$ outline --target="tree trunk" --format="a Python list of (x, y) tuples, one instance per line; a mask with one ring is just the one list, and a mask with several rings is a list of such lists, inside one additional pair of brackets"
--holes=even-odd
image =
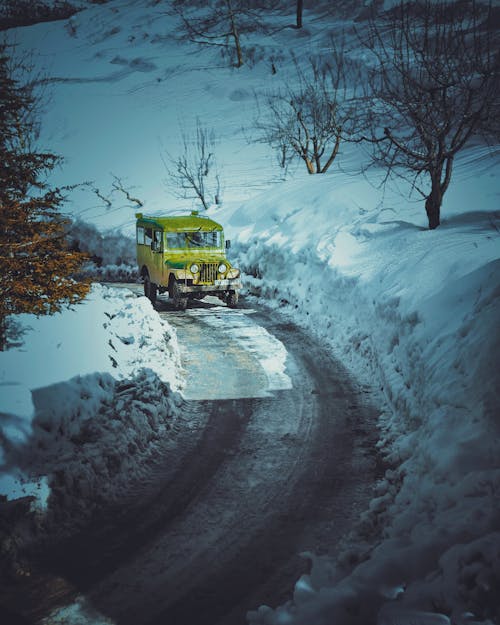
[(0, 351), (4, 351), (6, 345), (7, 337), (7, 321), (6, 317), (2, 316), (0, 316)]
[(302, 28), (302, 18), (303, 4), (303, 0), (297, 0), (296, 9), (296, 25), (297, 29)]
[(312, 162), (307, 156), (301, 155), (303, 156), (301, 156), (305, 163), (309, 174), (313, 174), (316, 173)]
[(231, 26), (231, 34), (234, 40), (237, 58), (237, 63), (236, 65), (239, 69), (243, 64), (243, 57), (240, 43), (238, 30), (236, 24), (235, 18), (231, 2), (231, 0), (227, 0), (227, 5), (229, 13), (230, 20)]
[(425, 202), (425, 209), (427, 214), (429, 229), (436, 229), (440, 224), (440, 210), (442, 202), (442, 196), (440, 188), (440, 184), (433, 181), (431, 193), (430, 193)]
[(339, 129), (336, 139), (334, 147), (326, 163), (323, 168), (322, 167), (321, 173), (326, 173), (326, 172), (329, 168), (335, 159), (339, 151), (339, 149), (341, 138), (340, 130)]
[(243, 57), (241, 48), (240, 43), (239, 36), (235, 30), (235, 32), (234, 37), (235, 41), (237, 56), (237, 66), (238, 68), (242, 66), (243, 64)]
[(313, 156), (316, 167), (316, 173), (322, 173), (321, 166), (320, 158), (321, 158), (319, 153), (318, 144), (316, 137), (313, 137)]

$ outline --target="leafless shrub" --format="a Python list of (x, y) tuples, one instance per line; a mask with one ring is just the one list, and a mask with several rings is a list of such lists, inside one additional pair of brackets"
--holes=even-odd
[(264, 110), (255, 124), (261, 135), (261, 140), (269, 144), (277, 152), (279, 165), (285, 169), (292, 160), (298, 158), (302, 160), (310, 174), (326, 173), (338, 155), (341, 142), (352, 139), (357, 129), (357, 116), (356, 93), (357, 73), (354, 64), (350, 62), (342, 44), (339, 48), (332, 42), (330, 56), (326, 59), (311, 58), (305, 72), (296, 61), (297, 78), (290, 83), (297, 86), (284, 86), (267, 94), (264, 100)]

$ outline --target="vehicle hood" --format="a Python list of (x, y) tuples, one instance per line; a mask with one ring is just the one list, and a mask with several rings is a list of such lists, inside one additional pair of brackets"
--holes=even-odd
[(184, 268), (188, 264), (195, 263), (199, 264), (208, 263), (217, 263), (224, 261), (229, 267), (231, 265), (222, 252), (218, 253), (208, 253), (202, 252), (200, 253), (175, 255), (165, 255), (164, 263), (173, 268)]

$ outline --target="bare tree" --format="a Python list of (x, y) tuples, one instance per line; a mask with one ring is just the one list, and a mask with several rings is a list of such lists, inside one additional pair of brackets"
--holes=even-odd
[(299, 158), (305, 163), (307, 170), (310, 174), (326, 173), (338, 155), (341, 142), (352, 135), (356, 127), (356, 109), (353, 89), (347, 86), (347, 73), (354, 80), (353, 68), (344, 53), (343, 48), (338, 51), (332, 43), (332, 55), (327, 63), (311, 58), (307, 72), (303, 72), (296, 63), (297, 79), (293, 81), (294, 87), (289, 86), (268, 94), (265, 100), (265, 112), (255, 124), (261, 132), (262, 139), (277, 151), (280, 166), (286, 167), (292, 159)]
[(195, 136), (191, 136), (185, 133), (182, 134), (183, 150), (182, 154), (176, 157), (167, 154), (167, 158), (163, 158), (168, 174), (169, 184), (173, 184), (175, 195), (182, 199), (192, 199), (199, 200), (206, 211), (212, 203), (222, 204), (222, 193), (220, 177), (217, 168), (215, 156), (215, 149), (216, 141), (214, 132), (202, 126), (198, 119)]
[(240, 34), (255, 29), (260, 20), (257, 9), (250, 8), (249, 3), (244, 0), (216, 0), (210, 3), (197, 3), (192, 0), (176, 0), (173, 4), (173, 9), (181, 18), (184, 29), (184, 34), (189, 40), (201, 45), (216, 46), (233, 52), (235, 59), (235, 66), (239, 68), (244, 64), (244, 58)]
[(499, 61), (498, 41), (494, 38), (490, 7), (474, 2), (451, 2), (443, 0), (419, 0), (411, 2), (402, 2), (390, 12), (387, 22), (382, 24), (372, 21), (368, 39), (365, 43), (375, 57), (369, 80), (373, 98), (369, 123), (375, 161), (387, 168), (387, 176), (398, 175), (410, 180), (413, 186), (425, 199), (429, 228), (434, 229), (440, 224), (440, 213), (443, 197), (450, 183), (455, 155), (476, 135), (498, 131)]

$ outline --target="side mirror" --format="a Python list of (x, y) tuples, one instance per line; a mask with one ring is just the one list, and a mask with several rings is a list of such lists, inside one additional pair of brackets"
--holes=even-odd
[(226, 240), (225, 243), (225, 248), (228, 249), (231, 247), (231, 242), (230, 240)]

